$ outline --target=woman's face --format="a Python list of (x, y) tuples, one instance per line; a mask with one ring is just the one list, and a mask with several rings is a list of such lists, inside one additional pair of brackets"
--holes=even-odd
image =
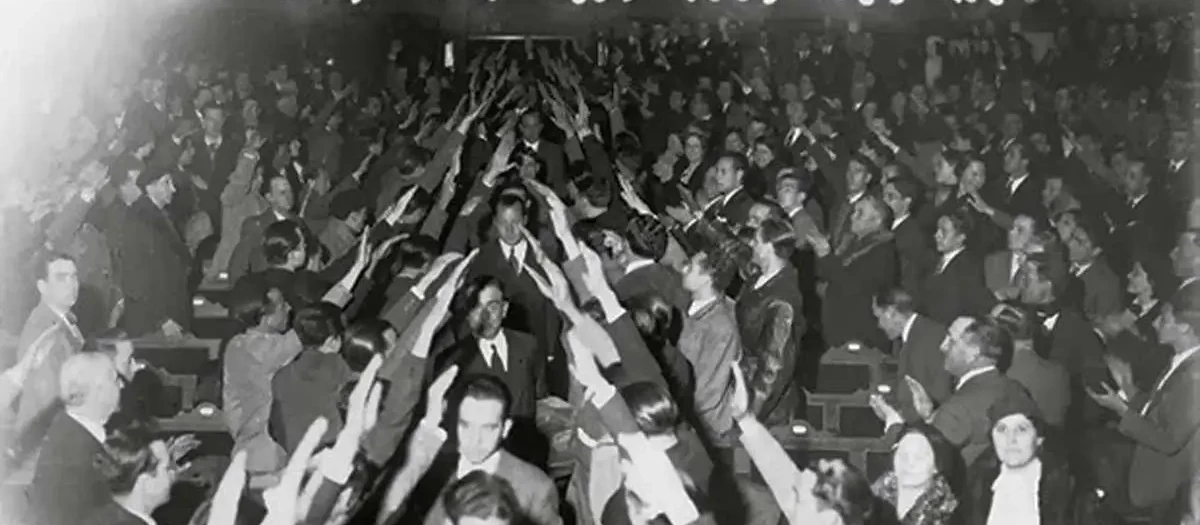
[(933, 449), (926, 437), (916, 432), (909, 432), (899, 442), (893, 454), (893, 467), (899, 486), (905, 488), (923, 487), (931, 481), (937, 470)]
[(981, 161), (971, 161), (964, 170), (960, 182), (960, 188), (965, 192), (971, 193), (979, 191), (983, 186), (985, 182), (984, 167)]
[(1032, 421), (1025, 414), (1012, 414), (1002, 419), (995, 424), (992, 430), (992, 440), (996, 453), (1002, 464), (1012, 468), (1024, 466), (1035, 458), (1043, 440)]
[(943, 186), (954, 186), (958, 185), (958, 178), (955, 172), (954, 166), (947, 161), (944, 156), (939, 154), (934, 157), (933, 161), (935, 172), (935, 182)]
[(699, 138), (694, 136), (691, 136), (686, 139), (684, 150), (686, 158), (691, 162), (699, 162), (703, 156), (703, 146)]
[(1153, 290), (1147, 273), (1141, 264), (1137, 262), (1127, 276), (1129, 283), (1127, 289), (1128, 293), (1136, 296), (1145, 295), (1153, 295)]
[(1077, 226), (1076, 216), (1072, 213), (1064, 213), (1054, 225), (1058, 233), (1060, 241), (1064, 242), (1072, 237)]
[(725, 138), (724, 145), (727, 152), (742, 153), (746, 151), (746, 147), (740, 133), (732, 132), (727, 134)]

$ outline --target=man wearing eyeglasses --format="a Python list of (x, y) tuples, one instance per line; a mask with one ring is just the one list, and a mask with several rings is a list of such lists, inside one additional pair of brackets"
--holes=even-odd
[(503, 285), (496, 277), (483, 275), (474, 278), (463, 287), (452, 309), (459, 316), (457, 329), (463, 336), (437, 358), (435, 370), (442, 370), (454, 364), (459, 366), (461, 379), (481, 375), (491, 375), (500, 380), (511, 393), (511, 415), (513, 422), (511, 442), (520, 445), (513, 453), (537, 465), (546, 459), (536, 452), (542, 447), (529, 448), (525, 444), (543, 442), (534, 424), (538, 400), (545, 396), (545, 365), (538, 360), (537, 340), (531, 335), (503, 327), (509, 305)]

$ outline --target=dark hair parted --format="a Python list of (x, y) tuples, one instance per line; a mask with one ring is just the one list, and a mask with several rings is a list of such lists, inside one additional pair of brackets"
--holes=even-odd
[(154, 440), (154, 430), (150, 426), (134, 420), (129, 420), (111, 428), (104, 444), (105, 453), (99, 454), (94, 459), (94, 465), (114, 495), (126, 495), (132, 491), (141, 475), (154, 472), (158, 467), (158, 460), (149, 447)]
[(511, 485), (504, 479), (492, 474), (477, 470), (471, 472), (454, 482), (443, 495), (443, 502), (447, 515), (453, 524), (457, 525), (463, 518), (490, 519), (497, 519), (507, 523), (515, 523), (519, 515), (518, 501)]
[(305, 237), (301, 224), (293, 220), (283, 220), (271, 224), (264, 230), (263, 245), (263, 252), (267, 263), (276, 266), (286, 264), (290, 254), (304, 245)]
[(303, 308), (296, 312), (293, 322), (293, 328), (304, 347), (308, 349), (319, 347), (331, 338), (340, 338), (344, 330), (344, 325), (341, 308), (326, 302), (319, 302)]
[(626, 385), (620, 389), (620, 394), (628, 406), (640, 430), (648, 436), (668, 435), (673, 433), (680, 420), (680, 413), (678, 407), (671, 395), (664, 387), (652, 382), (644, 381)]
[(506, 420), (510, 417), (510, 412), (512, 401), (512, 394), (506, 385), (498, 378), (489, 374), (475, 374), (467, 377), (461, 388), (461, 395), (456, 406), (461, 406), (462, 400), (469, 398), (479, 400), (490, 400), (500, 402), (502, 418)]

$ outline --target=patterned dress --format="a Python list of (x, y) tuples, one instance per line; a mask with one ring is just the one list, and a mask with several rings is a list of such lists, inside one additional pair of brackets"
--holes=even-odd
[[(935, 476), (934, 480), (927, 490), (919, 496), (910, 509), (902, 516), (895, 516), (896, 522), (905, 525), (943, 525), (951, 522), (955, 510), (958, 506), (958, 502), (945, 478), (939, 474)], [(878, 479), (873, 485), (872, 489), (877, 497), (890, 505), (893, 513), (897, 504), (898, 492), (897, 481), (894, 471), (889, 471)]]

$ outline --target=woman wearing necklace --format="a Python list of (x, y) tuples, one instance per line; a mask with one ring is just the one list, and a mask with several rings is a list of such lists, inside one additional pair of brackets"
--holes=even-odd
[(892, 458), (893, 469), (884, 474), (873, 483), (872, 489), (877, 498), (890, 507), (889, 522), (904, 525), (943, 525), (951, 522), (958, 501), (953, 493), (948, 479), (954, 472), (958, 454), (954, 448), (937, 429), (923, 422), (909, 423), (900, 433), (901, 437), (893, 449)]

